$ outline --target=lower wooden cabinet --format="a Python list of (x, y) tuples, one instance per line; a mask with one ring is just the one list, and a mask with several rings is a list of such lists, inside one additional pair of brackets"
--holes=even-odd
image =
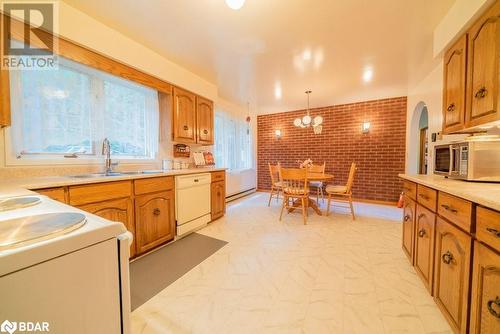
[(415, 243), (415, 269), (422, 279), (424, 284), (431, 294), (433, 289), (433, 276), (434, 254), (435, 223), (436, 219), (436, 215), (432, 212), (419, 204), (417, 204), (416, 216)]
[(211, 187), (211, 219), (212, 221), (223, 216), (225, 213), (225, 180), (220, 181), (212, 182)]
[(129, 232), (133, 233), (134, 240), (130, 248), (130, 257), (134, 257), (136, 255), (135, 238), (136, 237), (135, 230), (133, 207), (132, 200), (128, 198), (104, 201), (78, 206), (79, 209), (89, 212), (106, 219), (123, 223)]
[(63, 203), (68, 203), (68, 193), (66, 188), (64, 187), (59, 187), (55, 188), (51, 188), (34, 190), (40, 194), (48, 197), (54, 200), (59, 201)]
[(475, 240), (474, 245), (474, 258), (472, 282), (471, 312), (470, 319), (470, 333), (478, 333), (487, 334), (500, 333), (500, 254)]
[(471, 253), (471, 236), (444, 220), (438, 217), (436, 222), (434, 282), (434, 299), (437, 304), (447, 319), (454, 332), (459, 333), (466, 333), (467, 329), (469, 280)]
[(404, 201), (403, 228), (402, 227), (403, 232), (402, 245), (403, 250), (406, 254), (413, 265), (414, 262), (414, 244), (415, 222), (415, 217), (416, 203), (412, 200), (409, 197), (405, 196)]
[(137, 236), (136, 245), (138, 254), (144, 253), (159, 245), (174, 239), (175, 235), (175, 216), (174, 195), (174, 191), (164, 191), (162, 192), (154, 193), (136, 196), (135, 201), (136, 234)]

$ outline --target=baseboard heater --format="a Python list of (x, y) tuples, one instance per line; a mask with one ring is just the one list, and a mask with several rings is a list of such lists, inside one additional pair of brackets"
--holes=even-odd
[(255, 192), (256, 192), (256, 188), (253, 188), (246, 190), (232, 195), (225, 198), (226, 203), (230, 202), (243, 197), (251, 194)]

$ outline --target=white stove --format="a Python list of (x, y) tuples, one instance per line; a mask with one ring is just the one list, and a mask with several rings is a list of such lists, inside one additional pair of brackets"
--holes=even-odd
[[(0, 324), (6, 320), (17, 323), (26, 322), (41, 322), (48, 323), (50, 332), (63, 333), (129, 333), (130, 297), (128, 275), (129, 244), (131, 236), (122, 223), (109, 221), (43, 196), (36, 196), (40, 202), (30, 206), (0, 211), (0, 294), (2, 298), (0, 305)], [(0, 203), (5, 203), (6, 198), (0, 198)]]

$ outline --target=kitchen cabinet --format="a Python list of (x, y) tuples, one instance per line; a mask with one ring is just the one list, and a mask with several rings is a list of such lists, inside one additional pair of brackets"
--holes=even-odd
[(211, 219), (212, 221), (219, 218), (223, 216), (225, 212), (225, 181), (218, 181), (211, 184)]
[(474, 259), (472, 281), (471, 313), (470, 318), (470, 333), (483, 334), (487, 334), (500, 333), (500, 254), (475, 240), (474, 245)]
[(68, 203), (68, 195), (67, 188), (63, 187), (57, 187), (55, 188), (37, 189), (36, 192), (40, 194), (48, 197), (54, 200), (64, 203)]
[(174, 86), (173, 91), (173, 141), (181, 143), (196, 143), (197, 138), (196, 125), (196, 95), (180, 88)]
[[(10, 93), (9, 74), (9, 70), (0, 70), (0, 128), (7, 126), (10, 126), (11, 122), (10, 107)], [(4, 17), (1, 14), (0, 17)]]
[(415, 269), (422, 279), (424, 284), (432, 295), (433, 283), (434, 248), (435, 222), (436, 218), (435, 214), (421, 205), (417, 204), (416, 216), (415, 253)]
[(133, 207), (131, 198), (121, 198), (123, 199), (110, 200), (84, 205), (78, 206), (79, 209), (86, 211), (106, 219), (123, 223), (129, 232), (131, 232), (134, 237), (133, 243), (130, 247), (130, 257), (134, 257), (136, 255), (135, 238), (135, 229)]
[(499, 73), (500, 65), (499, 59), (500, 55), (500, 1), (497, 1), (471, 28), (468, 32), (469, 37), (468, 52), (468, 69), (467, 92), (468, 103), (466, 114), (466, 126), (469, 127), (477, 126), (500, 119), (500, 113), (498, 109), (498, 86), (500, 83)]
[(466, 102), (465, 98), (467, 69), (467, 35), (464, 35), (444, 54), (444, 76), (443, 111), (443, 132), (448, 133), (463, 129), (465, 125), (465, 114)]
[(213, 102), (204, 98), (198, 96), (196, 99), (197, 102), (196, 107), (197, 129), (197, 143), (207, 145), (213, 145), (213, 129), (214, 119), (213, 106)]
[(226, 188), (225, 181), (225, 171), (218, 171), (216, 172), (212, 172), (211, 175), (211, 219), (212, 221), (221, 217), (225, 214), (225, 199), (226, 191), (225, 186)]
[(174, 239), (175, 235), (175, 219), (174, 192), (170, 190), (155, 193), (139, 195), (135, 197), (135, 221), (137, 241), (136, 239), (137, 254), (142, 254), (162, 244)]
[(402, 246), (403, 250), (409, 259), (410, 263), (414, 264), (414, 245), (415, 223), (415, 217), (416, 203), (408, 197), (406, 195), (404, 199), (403, 222), (403, 227), (402, 229), (403, 233), (402, 242)]
[(467, 333), (469, 280), (471, 252), (471, 236), (438, 216), (436, 226), (434, 281), (434, 299), (452, 328), (457, 333)]

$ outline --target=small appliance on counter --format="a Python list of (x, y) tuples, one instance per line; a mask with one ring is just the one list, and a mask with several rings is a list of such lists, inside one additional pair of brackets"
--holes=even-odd
[(450, 178), (471, 181), (500, 182), (500, 136), (488, 136), (483, 135), (479, 136), (471, 136), (462, 141), (434, 146), (434, 174), (441, 175)]
[(194, 162), (196, 167), (210, 166), (210, 167), (215, 165), (215, 163), (213, 155), (211, 152), (194, 152), (193, 154)]

